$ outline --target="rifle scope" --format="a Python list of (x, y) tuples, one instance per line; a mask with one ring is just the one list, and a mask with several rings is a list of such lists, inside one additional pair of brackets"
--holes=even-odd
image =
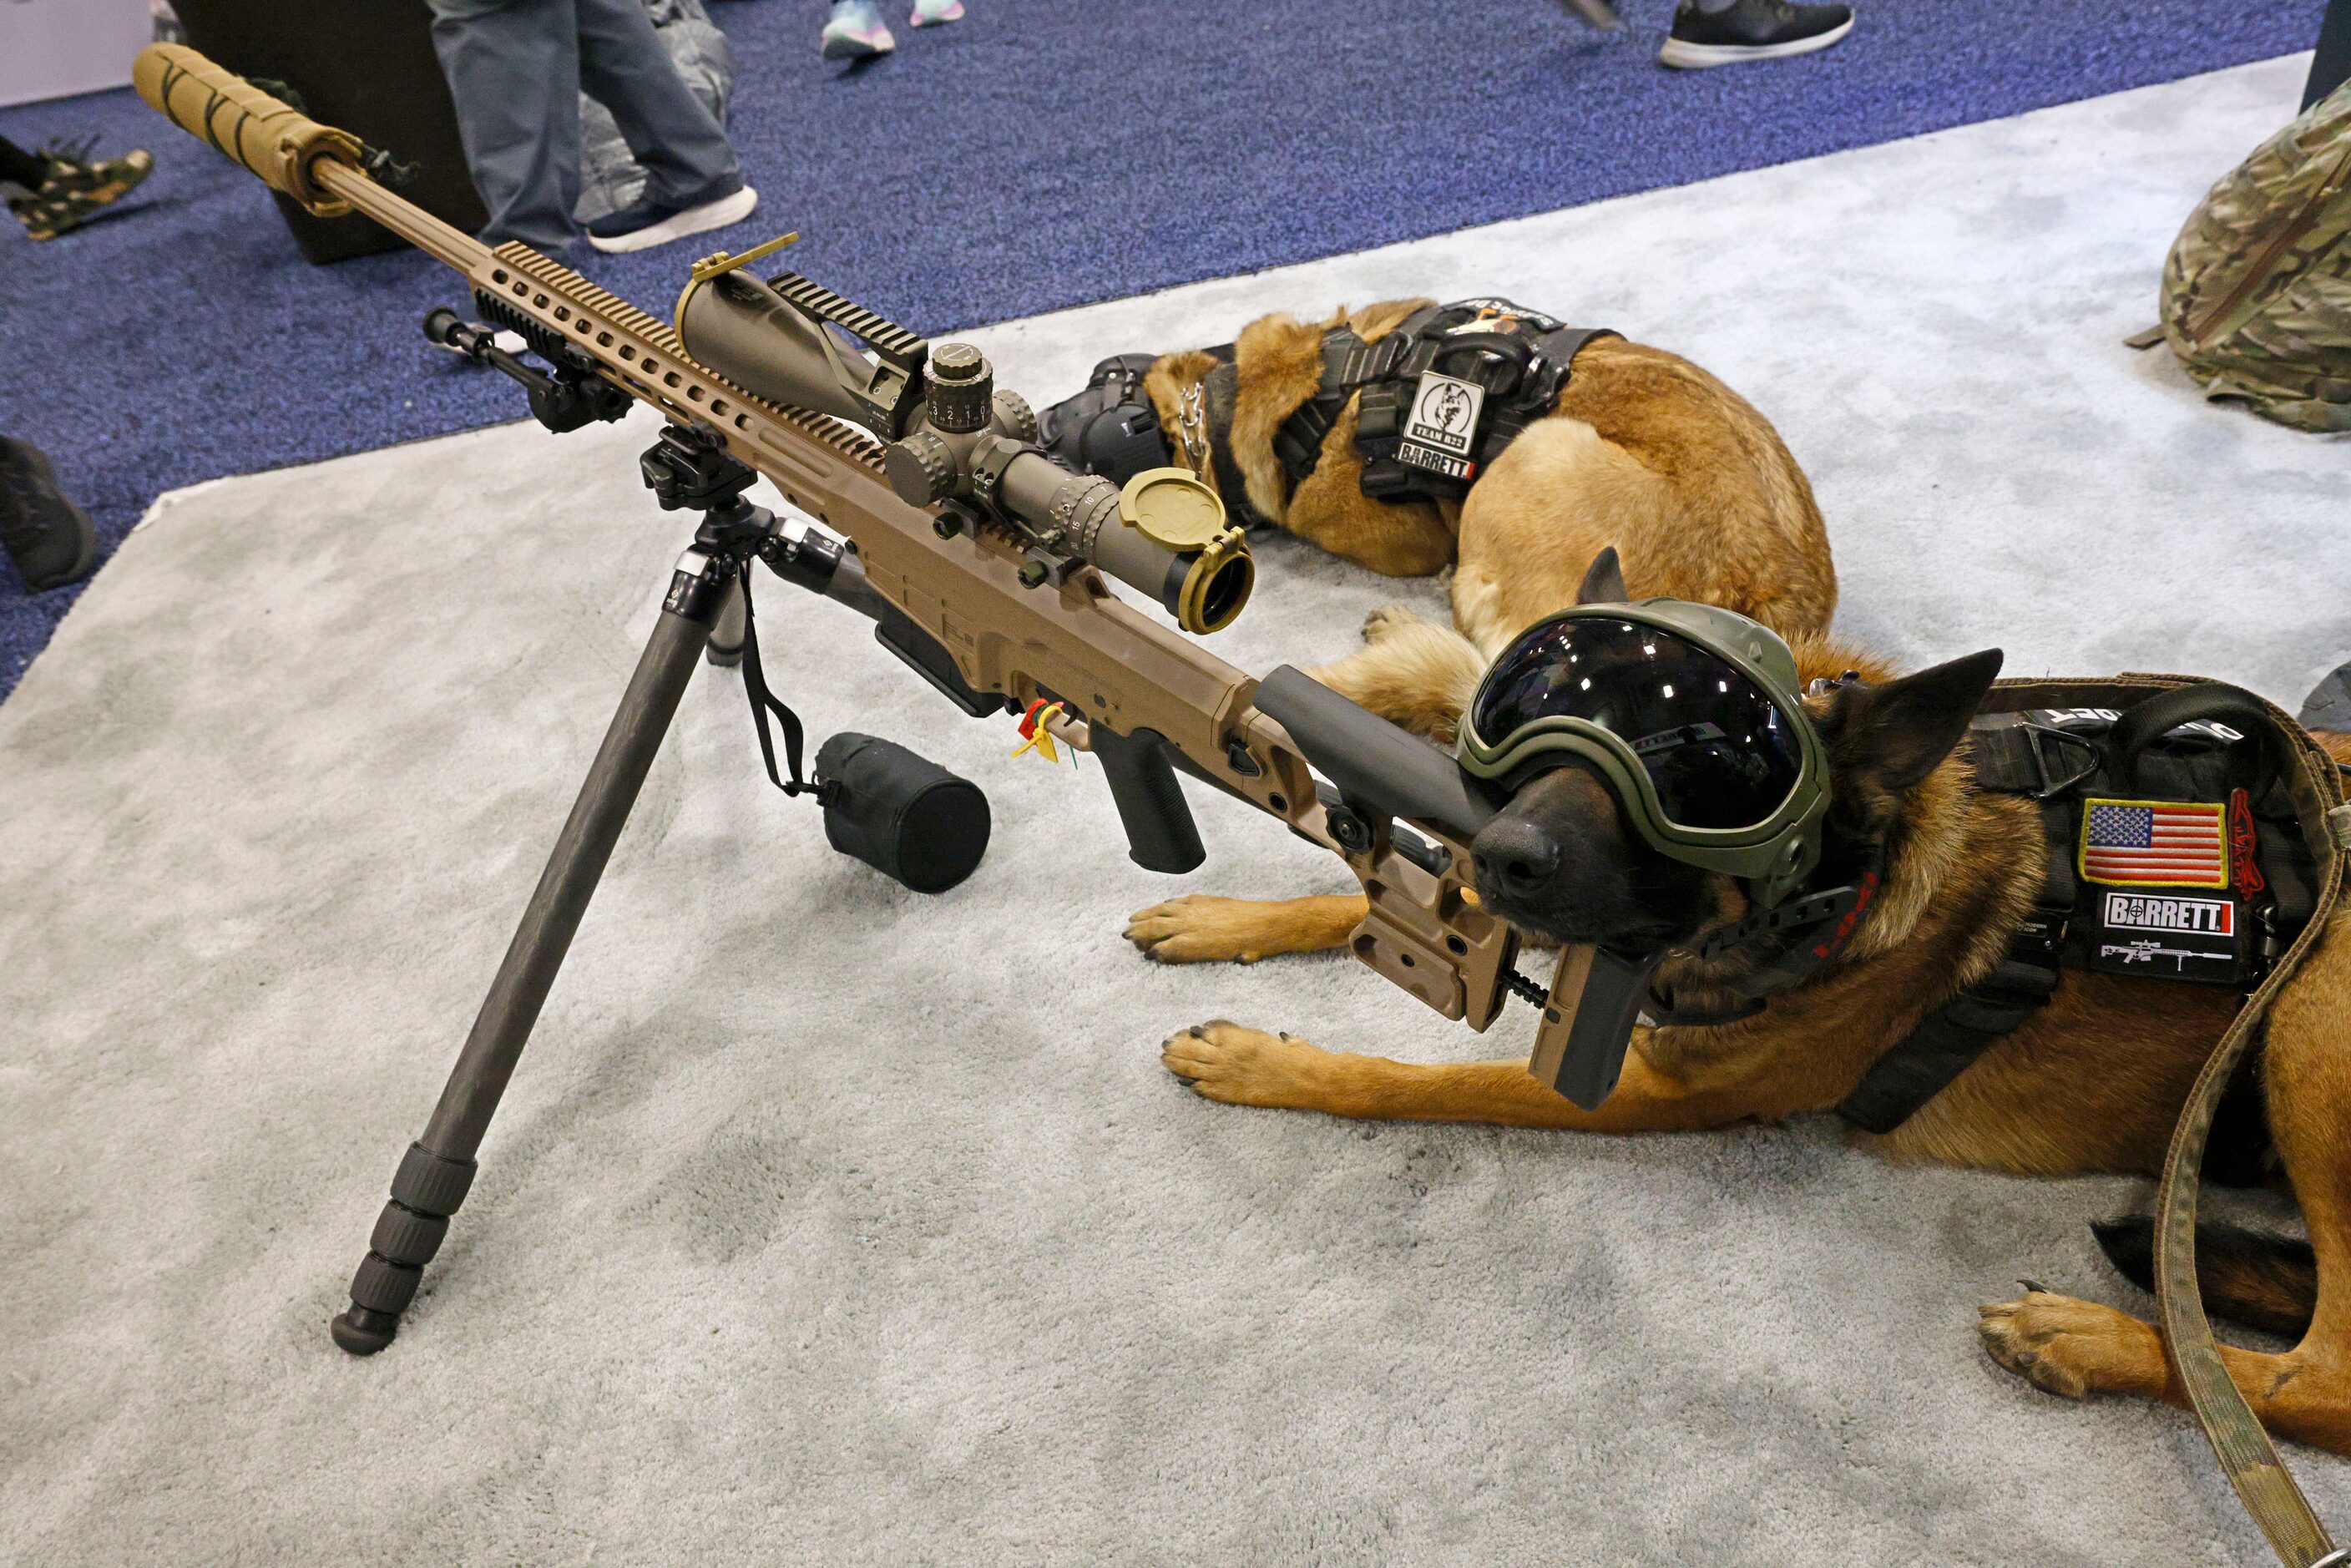
[(1242, 530), (1230, 525), (1214, 488), (1185, 469), (1165, 468), (1140, 474), (1123, 489), (1104, 478), (1071, 474), (1038, 446), (1036, 416), (1021, 397), (994, 386), (992, 366), (975, 348), (956, 342), (931, 348), (915, 336), (791, 273), (763, 281), (724, 253), (696, 267), (678, 302), (674, 329), (692, 357), (758, 397), (857, 423), (886, 442), (886, 474), (895, 493), (915, 507), (957, 502), (1009, 526), (1031, 550), (1034, 583), (1059, 580), (1081, 560), (1147, 594), (1196, 635), (1219, 630), (1238, 616), (1254, 587), (1254, 567)]

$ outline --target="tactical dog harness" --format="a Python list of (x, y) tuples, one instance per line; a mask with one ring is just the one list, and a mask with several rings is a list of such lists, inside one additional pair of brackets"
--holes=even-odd
[[(1459, 497), (1529, 423), (1550, 413), (1581, 350), (1597, 338), (1621, 336), (1609, 329), (1574, 328), (1499, 298), (1486, 298), (1420, 308), (1373, 343), (1343, 325), (1324, 332), (1321, 346), (1322, 371), (1317, 391), (1280, 425), (1270, 444), (1291, 491), (1316, 469), (1323, 443), (1351, 399), (1360, 393), (1355, 445), (1364, 463), (1360, 488), (1374, 499), (1392, 502)], [(1269, 522), (1250, 505), (1228, 442), (1239, 377), (1230, 344), (1205, 350), (1220, 362), (1200, 382), (1201, 423), (1219, 489), (1230, 508), (1253, 527)]]
[(2021, 710), (1980, 715), (1970, 730), (1967, 757), (1980, 789), (2033, 800), (2043, 817), (2046, 864), (2034, 908), (1991, 973), (1954, 997), (1879, 1061), (1837, 1109), (1846, 1120), (1873, 1134), (1890, 1133), (2053, 997), (2065, 967), (2250, 990), (2312, 916), (2315, 869), (2279, 776), (2266, 706), (2234, 688), (2206, 683), (2144, 701), (2126, 713), (2107, 706)]
[(2341, 1568), (2351, 1553), (2336, 1549), (2221, 1361), (2200, 1299), (2195, 1260), (2197, 1195), (2213, 1119), (2260, 1036), (2273, 1004), (2325, 931), (2337, 907), (2351, 827), (2339, 768), (2311, 737), (2274, 706), (2237, 687), (2152, 674), (2105, 680), (1999, 683), (1971, 732), (1970, 759), (1982, 788), (2038, 800), (2049, 830), (2049, 862), (2036, 912), (1993, 975), (1948, 1003), (1876, 1066), (1839, 1110), (1860, 1125), (1890, 1131), (2050, 998), (2063, 963), (2252, 989), (2201, 1070), (2178, 1121), (2157, 1193), (2155, 1276), (2166, 1350), (2200, 1426), (2239, 1497), (2288, 1568)]

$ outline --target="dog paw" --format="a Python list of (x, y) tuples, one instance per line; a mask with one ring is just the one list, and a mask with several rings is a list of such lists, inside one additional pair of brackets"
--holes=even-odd
[(1254, 963), (1266, 954), (1263, 906), (1246, 901), (1205, 894), (1186, 895), (1151, 906), (1131, 915), (1123, 936), (1153, 961), (1170, 964), (1228, 961)]
[(1226, 1020), (1214, 1020), (1171, 1035), (1163, 1044), (1162, 1063), (1203, 1097), (1222, 1103), (1272, 1107), (1321, 1108), (1328, 1098), (1330, 1069), (1335, 1059), (1329, 1053), (1292, 1037), (1245, 1028)]
[(1366, 617), (1362, 629), (1363, 641), (1368, 644), (1376, 644), (1388, 636), (1410, 627), (1426, 624), (1426, 618), (1406, 605), (1395, 603), (1374, 609)]
[(2162, 1343), (2156, 1329), (2111, 1307), (2059, 1295), (2026, 1282), (2028, 1293), (2013, 1301), (1980, 1307), (1979, 1334), (1995, 1362), (2047, 1391), (2075, 1398), (2095, 1391), (2160, 1392), (2164, 1376)]

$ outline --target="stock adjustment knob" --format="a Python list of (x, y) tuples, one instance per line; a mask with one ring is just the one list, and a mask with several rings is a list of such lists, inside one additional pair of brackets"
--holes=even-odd
[(966, 434), (980, 431), (989, 423), (993, 393), (992, 369), (983, 354), (969, 345), (950, 342), (935, 350), (929, 358), (926, 381), (926, 409), (930, 423), (939, 431)]
[(889, 444), (885, 454), (885, 475), (894, 493), (910, 505), (925, 507), (945, 499), (953, 488), (956, 465), (952, 450), (936, 434), (920, 430), (904, 440)]

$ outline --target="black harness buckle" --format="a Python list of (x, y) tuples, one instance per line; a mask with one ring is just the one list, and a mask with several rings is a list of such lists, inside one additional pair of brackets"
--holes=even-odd
[[(2018, 726), (2041, 781), (2039, 787), (2029, 794), (2035, 800), (2050, 800), (2079, 786), (2097, 771), (2104, 758), (2095, 744), (2085, 737), (2059, 728), (2035, 724), (2028, 720)], [(2053, 764), (2053, 753), (2060, 753), (2064, 746), (2077, 747), (2085, 758), (2070, 772), (2061, 775)]]

